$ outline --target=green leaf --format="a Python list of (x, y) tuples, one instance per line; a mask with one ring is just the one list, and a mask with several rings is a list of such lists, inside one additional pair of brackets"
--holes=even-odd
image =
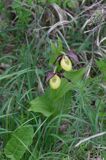
[(86, 70), (86, 68), (82, 68), (78, 70), (74, 70), (70, 72), (65, 72), (64, 75), (65, 77), (74, 83), (75, 83), (82, 80), (82, 78)]
[(31, 145), (33, 137), (34, 131), (33, 132), (33, 127), (31, 125), (27, 125), (16, 129), (13, 133), (10, 139), (7, 143), (5, 149), (5, 155), (12, 160), (20, 160), (24, 154), (27, 149), (29, 152), (28, 146)]
[(57, 49), (58, 47), (58, 52), (63, 51), (63, 46), (62, 41), (58, 36), (58, 44)]
[[(50, 88), (48, 88), (44, 95), (40, 97), (38, 97), (30, 102), (31, 107), (30, 107), (29, 111), (31, 111), (41, 113), (45, 116), (48, 117), (55, 113), (57, 113), (55, 114), (59, 113), (58, 103), (59, 105), (61, 101), (63, 103), (61, 99), (65, 96), (68, 91), (71, 90), (71, 82), (70, 84), (67, 80), (63, 79), (62, 80), (60, 87), (56, 90), (54, 90)], [(60, 110), (61, 112), (61, 107)]]
[(106, 59), (103, 59), (99, 61), (96, 61), (96, 63), (101, 72), (106, 73)]
[(65, 0), (63, 4), (65, 8), (66, 6), (67, 8), (67, 6), (72, 9), (75, 9), (79, 7), (79, 3), (78, 0)]
[(63, 97), (58, 100), (59, 101), (54, 102), (55, 104), (55, 115), (60, 115), (58, 114), (65, 113), (63, 114), (67, 113), (66, 114), (70, 112), (72, 101), (72, 92), (68, 91)]
[(58, 38), (57, 43), (55, 43), (51, 41), (51, 48), (52, 52), (50, 56), (50, 60), (49, 63), (52, 64), (54, 63), (58, 56), (62, 54), (61, 52), (63, 51), (63, 47), (62, 42), (60, 38)]
[(106, 152), (104, 150), (102, 153), (102, 158), (105, 160), (106, 158)]
[(52, 102), (51, 104), (45, 95), (44, 96), (38, 97), (30, 102), (31, 107), (30, 107), (29, 111), (31, 111), (41, 113), (45, 116), (48, 117), (53, 113), (52, 108)]
[(58, 4), (59, 6), (61, 4), (61, 0), (48, 0), (48, 2), (53, 4), (54, 3)]
[(106, 59), (103, 59), (99, 61), (96, 61), (96, 63), (99, 69), (103, 75), (104, 77), (105, 82), (106, 80)]
[[(24, 4), (21, 3), (21, 0), (17, 0), (19, 1), (13, 1), (12, 4), (13, 11), (14, 9), (18, 17), (18, 21), (17, 22), (21, 23), (21, 26), (22, 24), (25, 25), (29, 22), (31, 14), (29, 10), (26, 10), (26, 7), (22, 5)], [(29, 2), (30, 4), (30, 1)]]
[(0, 0), (0, 14), (4, 9), (4, 4), (2, 0)]

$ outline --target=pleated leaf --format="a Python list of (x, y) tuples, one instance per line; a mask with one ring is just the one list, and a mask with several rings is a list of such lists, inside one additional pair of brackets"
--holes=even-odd
[(33, 136), (34, 130), (33, 132), (33, 127), (30, 125), (26, 125), (28, 126), (23, 126), (16, 129), (13, 133), (10, 139), (7, 143), (5, 149), (5, 154), (9, 159), (14, 160), (20, 160), (26, 151), (29, 151), (28, 146), (30, 146), (32, 142)]

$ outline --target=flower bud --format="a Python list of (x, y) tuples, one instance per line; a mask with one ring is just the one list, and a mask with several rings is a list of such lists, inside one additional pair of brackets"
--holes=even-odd
[(64, 55), (61, 60), (60, 63), (61, 67), (66, 71), (71, 71), (72, 69), (72, 65), (71, 60), (67, 57), (69, 56)]
[(59, 76), (55, 74), (49, 81), (49, 84), (52, 89), (54, 89), (54, 90), (59, 88), (61, 83), (61, 80)]

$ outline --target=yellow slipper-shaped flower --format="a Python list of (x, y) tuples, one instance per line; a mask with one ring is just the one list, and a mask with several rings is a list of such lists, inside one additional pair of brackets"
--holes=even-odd
[(61, 80), (59, 76), (55, 74), (49, 81), (49, 84), (51, 88), (55, 90), (59, 88), (61, 83)]
[(72, 63), (70, 59), (69, 60), (68, 56), (64, 55), (61, 60), (60, 63), (61, 67), (66, 71), (71, 71), (72, 69)]

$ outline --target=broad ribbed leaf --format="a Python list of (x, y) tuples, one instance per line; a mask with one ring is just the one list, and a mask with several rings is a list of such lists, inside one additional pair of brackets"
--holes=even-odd
[[(60, 87), (56, 90), (54, 90), (50, 88), (48, 88), (44, 95), (40, 97), (38, 97), (31, 101), (30, 104), (31, 106), (29, 110), (30, 111), (41, 113), (45, 116), (48, 117), (52, 115), (53, 113), (57, 113), (59, 109), (58, 103), (58, 101), (60, 105), (61, 101), (63, 104), (62, 99), (66, 94), (70, 89), (71, 91), (71, 82), (70, 84), (67, 80), (63, 79), (62, 80)], [(60, 109), (61, 111), (61, 108)]]
[(30, 104), (31, 106), (29, 110), (30, 111), (41, 113), (45, 116), (48, 117), (53, 113), (52, 108), (52, 104), (48, 98), (44, 95), (45, 96), (38, 97), (31, 101)]
[(5, 148), (5, 155), (12, 160), (20, 160), (24, 154), (27, 149), (28, 151), (28, 146), (31, 145), (33, 137), (33, 127), (30, 125), (26, 125), (28, 126), (23, 126), (19, 128), (16, 129), (13, 133), (10, 139), (7, 143), (6, 147)]
[(86, 68), (82, 68), (78, 70), (74, 70), (70, 72), (65, 72), (64, 75), (65, 77), (74, 83), (78, 82), (78, 81), (82, 80), (82, 78), (86, 70)]

